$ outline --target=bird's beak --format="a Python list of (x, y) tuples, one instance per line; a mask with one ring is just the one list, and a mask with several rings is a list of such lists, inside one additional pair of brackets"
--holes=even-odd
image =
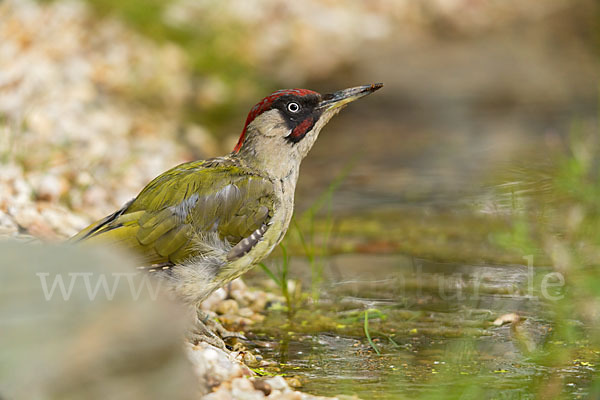
[(367, 85), (350, 88), (338, 91), (334, 93), (324, 95), (322, 100), (317, 107), (324, 111), (327, 111), (339, 108), (349, 103), (367, 95), (383, 87), (383, 83), (377, 83), (375, 84)]

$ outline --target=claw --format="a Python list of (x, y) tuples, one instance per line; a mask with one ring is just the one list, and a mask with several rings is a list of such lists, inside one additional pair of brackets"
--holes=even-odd
[(242, 340), (248, 340), (245, 336), (238, 332), (233, 332), (228, 330), (215, 320), (207, 313), (199, 309), (197, 311), (197, 317), (193, 328), (188, 335), (188, 340), (196, 345), (199, 342), (205, 342), (224, 350), (228, 349), (223, 339), (236, 338)]

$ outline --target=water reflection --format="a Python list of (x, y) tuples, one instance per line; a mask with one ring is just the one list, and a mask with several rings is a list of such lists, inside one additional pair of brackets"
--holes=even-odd
[[(253, 339), (264, 343), (256, 349), (279, 362), (280, 373), (302, 376), (305, 391), (322, 395), (355, 394), (378, 398), (398, 398), (437, 392), (444, 387), (456, 387), (468, 376), (471, 384), (487, 377), (485, 393), (503, 393), (509, 398), (534, 398), (533, 392), (528, 389), (536, 380), (556, 374), (572, 382), (570, 397), (583, 393), (592, 373), (581, 366), (559, 371), (542, 365), (535, 359), (536, 349), (551, 339), (552, 303), (539, 285), (551, 270), (520, 265), (485, 265), (435, 262), (394, 255), (380, 256), (352, 254), (332, 257), (324, 272), (327, 284), (323, 287), (319, 303), (312, 310), (299, 310), (291, 325), (283, 313), (271, 312), (264, 326), (253, 327)], [(370, 318), (370, 332), (383, 356), (376, 356), (363, 335), (361, 322), (366, 309), (377, 309)], [(293, 259), (292, 275), (300, 278), (305, 286), (310, 285), (310, 266), (301, 259)], [(335, 319), (339, 331), (323, 330), (316, 322), (320, 315)], [(518, 313), (519, 320), (510, 324), (493, 323), (498, 317), (510, 313)], [(560, 288), (554, 288), (550, 295), (560, 296)]]

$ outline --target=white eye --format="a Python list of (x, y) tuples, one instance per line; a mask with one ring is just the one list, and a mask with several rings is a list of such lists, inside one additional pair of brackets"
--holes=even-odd
[(300, 107), (298, 103), (294, 102), (290, 102), (287, 106), (288, 111), (289, 111), (293, 113), (297, 113), (300, 109)]

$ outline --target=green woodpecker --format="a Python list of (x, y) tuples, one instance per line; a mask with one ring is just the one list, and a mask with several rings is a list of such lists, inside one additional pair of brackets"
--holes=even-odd
[(117, 244), (138, 254), (147, 270), (169, 282), (177, 295), (186, 302), (195, 305), (205, 299), (211, 292), (244, 273), (267, 256), (286, 234), (293, 212), (294, 195), (300, 164), (311, 148), (325, 124), (347, 104), (381, 88), (381, 83), (345, 89), (325, 96), (307, 89), (280, 90), (266, 97), (251, 109), (239, 140), (232, 153), (223, 157), (185, 163), (175, 167), (154, 179), (132, 200), (119, 210), (86, 228), (73, 237), (71, 241), (80, 241)]

